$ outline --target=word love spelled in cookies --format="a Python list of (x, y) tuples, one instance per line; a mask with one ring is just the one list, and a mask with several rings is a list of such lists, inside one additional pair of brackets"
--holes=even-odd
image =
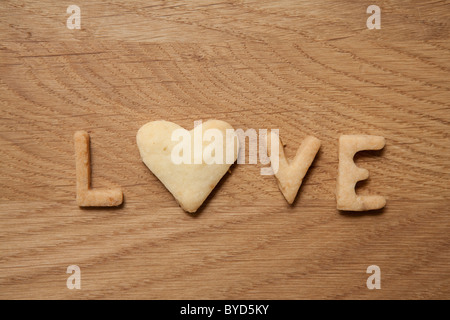
[[(186, 212), (195, 213), (230, 168), (245, 151), (245, 137), (236, 133), (241, 133), (241, 129), (236, 130), (226, 122), (218, 120), (210, 120), (204, 123), (198, 122), (194, 129), (189, 131), (172, 122), (164, 121), (155, 121), (147, 123), (140, 128), (136, 137), (137, 144), (142, 161), (163, 184)], [(353, 159), (356, 153), (363, 150), (378, 150), (384, 148), (385, 140), (382, 136), (356, 135), (342, 135), (339, 140), (339, 164), (336, 188), (337, 210), (360, 211), (382, 209), (387, 202), (383, 196), (358, 196), (355, 191), (356, 182), (369, 178), (369, 172), (365, 169), (357, 167)], [(294, 158), (287, 159), (277, 130), (273, 130), (266, 136), (267, 130), (259, 130), (264, 132), (259, 151), (269, 155), (270, 165), (269, 169), (276, 179), (280, 190), (288, 203), (293, 204), (303, 180), (321, 146), (321, 140), (311, 136), (305, 138), (301, 143)], [(89, 136), (84, 132), (76, 132), (75, 137), (77, 168), (77, 202), (79, 206), (115, 206), (122, 203), (122, 193), (121, 189), (103, 190), (90, 190), (89, 145)], [(238, 160), (238, 164), (245, 163)]]

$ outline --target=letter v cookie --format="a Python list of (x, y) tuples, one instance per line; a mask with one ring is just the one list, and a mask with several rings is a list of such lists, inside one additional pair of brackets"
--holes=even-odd
[[(285, 198), (289, 204), (293, 203), (306, 173), (313, 161), (321, 145), (320, 140), (309, 135), (302, 143), (298, 149), (296, 155), (292, 161), (289, 161), (285, 156), (283, 145), (278, 135), (271, 131), (270, 134), (270, 142), (268, 143), (271, 165), (278, 183), (279, 188)], [(274, 142), (278, 141), (278, 149)]]

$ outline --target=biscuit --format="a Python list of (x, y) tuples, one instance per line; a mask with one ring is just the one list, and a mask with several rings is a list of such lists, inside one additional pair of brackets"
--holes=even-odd
[(77, 188), (76, 199), (78, 206), (83, 207), (96, 206), (100, 207), (107, 206), (107, 207), (120, 205), (123, 201), (123, 194), (121, 189), (90, 189), (91, 179), (90, 151), (89, 144), (89, 134), (84, 131), (77, 131), (74, 135), (76, 166), (76, 180)]
[[(195, 213), (231, 166), (237, 160), (239, 143), (232, 126), (224, 121), (210, 120), (188, 131), (174, 123), (166, 121), (153, 121), (142, 126), (138, 131), (136, 139), (142, 161), (150, 170), (165, 186), (184, 210), (191, 213)], [(191, 160), (179, 163), (174, 158), (174, 153), (177, 154), (180, 142), (172, 140), (175, 132), (187, 135), (190, 142), (189, 150), (182, 150), (183, 160)], [(222, 161), (211, 162), (205, 159), (205, 153), (210, 150), (213, 142), (222, 152)], [(207, 134), (213, 130), (222, 135), (220, 140), (208, 143)], [(227, 137), (227, 131), (233, 131), (231, 151), (227, 153), (225, 148), (231, 144)], [(197, 156), (195, 152), (200, 150), (201, 156)]]
[(355, 186), (358, 181), (367, 179), (370, 173), (366, 169), (357, 167), (353, 160), (355, 154), (360, 151), (365, 150), (381, 150), (385, 145), (385, 138), (380, 136), (360, 135), (342, 135), (339, 140), (339, 164), (336, 191), (337, 210), (356, 211), (375, 210), (383, 208), (386, 204), (385, 197), (372, 195), (366, 196), (358, 196), (355, 191)]
[[(271, 131), (270, 134), (270, 141), (277, 141), (271, 139), (278, 139), (279, 142), (278, 155), (272, 151), (272, 143), (268, 143), (268, 147), (271, 161), (271, 165), (278, 183), (279, 188), (289, 205), (293, 203), (304, 178), (318, 151), (321, 145), (320, 139), (310, 136), (305, 138), (298, 149), (295, 157), (290, 161), (285, 157), (284, 148), (282, 143), (277, 134)], [(274, 168), (274, 166), (278, 161), (278, 168)], [(274, 158), (278, 156), (278, 159)]]

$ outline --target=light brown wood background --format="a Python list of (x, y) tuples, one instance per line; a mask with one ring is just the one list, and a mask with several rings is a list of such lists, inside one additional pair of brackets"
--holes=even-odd
[[(0, 1), (0, 298), (52, 298), (237, 299), (241, 298), (284, 299), (328, 298), (347, 299), (377, 299), (450, 298), (450, 159), (450, 91), (450, 6), (448, 1), (267, 1), (50, 1)], [(227, 121), (237, 128), (278, 128), (291, 157), (306, 134), (322, 139), (322, 147), (292, 207), (287, 205), (273, 177), (259, 175), (260, 165), (235, 165), (195, 216), (186, 214), (140, 160), (134, 137), (139, 127), (150, 120), (166, 119), (191, 129), (194, 121), (215, 118)], [(371, 134), (384, 136), (388, 141), (384, 151), (357, 156), (357, 164), (370, 170), (371, 180), (361, 184), (357, 192), (384, 195), (388, 200), (386, 209), (373, 213), (341, 213), (336, 210), (334, 193), (337, 170), (337, 142), (340, 134)], [(75, 172), (73, 132), (80, 129), (90, 131), (93, 166), (93, 187), (122, 186), (126, 203), (119, 209), (79, 209), (75, 202)], [(367, 8), (372, 3), (382, 7), (381, 31), (366, 29)], [(366, 289), (366, 268), (373, 263), (381, 268), (381, 290)], [(81, 290), (66, 289), (66, 267), (77, 264), (81, 269)], [(81, 30), (66, 29), (67, 7), (73, 3), (81, 7)]]

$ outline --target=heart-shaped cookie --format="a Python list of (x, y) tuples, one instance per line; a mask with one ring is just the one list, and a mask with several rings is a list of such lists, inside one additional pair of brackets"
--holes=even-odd
[(188, 212), (195, 213), (230, 167), (237, 159), (239, 147), (239, 142), (232, 126), (226, 122), (218, 120), (210, 120), (202, 124), (197, 125), (193, 130), (188, 131), (174, 123), (166, 121), (153, 121), (142, 126), (137, 133), (137, 143), (142, 160), (152, 172), (165, 186), (172, 194), (183, 209)]

